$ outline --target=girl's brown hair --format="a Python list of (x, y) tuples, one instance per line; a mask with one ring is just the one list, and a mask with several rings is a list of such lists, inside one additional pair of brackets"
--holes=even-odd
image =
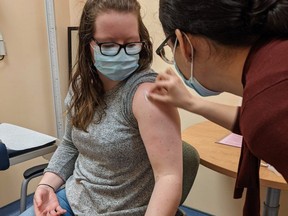
[(75, 65), (76, 69), (71, 80), (71, 87), (73, 92), (72, 99), (68, 108), (68, 112), (73, 116), (71, 121), (72, 125), (79, 129), (86, 131), (87, 127), (92, 122), (94, 115), (98, 115), (97, 122), (100, 122), (103, 115), (105, 115), (105, 111), (106, 105), (104, 99), (104, 90), (102, 82), (99, 77), (93, 64), (93, 57), (90, 48), (90, 43), (96, 30), (95, 27), (95, 22), (99, 14), (112, 10), (117, 12), (130, 13), (136, 14), (138, 19), (139, 32), (140, 40), (146, 42), (140, 54), (139, 67), (136, 71), (141, 71), (149, 68), (152, 61), (152, 45), (148, 31), (142, 20), (140, 11), (141, 7), (137, 0), (87, 0), (82, 13), (78, 34), (79, 38), (79, 44), (76, 63)]

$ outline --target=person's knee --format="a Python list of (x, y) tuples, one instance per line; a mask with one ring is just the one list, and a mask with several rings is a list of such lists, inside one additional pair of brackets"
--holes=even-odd
[(34, 207), (33, 205), (30, 207), (22, 213), (18, 216), (35, 216)]
[(58, 191), (57, 194), (58, 201), (60, 206), (67, 211), (64, 215), (65, 216), (74, 216), (74, 214), (71, 208), (66, 196), (66, 192), (65, 189), (62, 189)]

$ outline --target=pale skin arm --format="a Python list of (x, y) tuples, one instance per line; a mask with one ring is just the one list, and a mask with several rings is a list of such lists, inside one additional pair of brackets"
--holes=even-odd
[(152, 83), (145, 83), (140, 85), (135, 94), (133, 101), (133, 112), (138, 122), (140, 132), (153, 170), (155, 181), (155, 185), (145, 216), (156, 216), (154, 215), (168, 216), (175, 215), (181, 199), (182, 187), (182, 174), (183, 170), (182, 166), (182, 146), (180, 124), (179, 116), (177, 110), (172, 106), (161, 103), (148, 101), (145, 96), (146, 92), (151, 88)]
[(205, 118), (230, 130), (233, 128), (237, 115), (238, 111), (238, 107), (234, 106), (230, 106), (222, 104), (212, 102), (205, 100), (200, 97), (193, 96), (179, 77), (175, 73), (170, 67), (163, 73), (159, 74), (153, 86), (149, 92), (147, 96), (152, 101), (156, 101), (161, 102), (175, 106), (196, 114), (203, 116)]
[[(63, 214), (67, 211), (66, 210), (61, 208), (58, 201), (57, 197), (55, 193), (51, 187), (54, 187), (55, 191), (59, 188), (64, 184), (64, 182), (59, 176), (55, 174), (50, 172), (46, 172), (42, 178), (35, 192), (34, 199), (34, 207), (35, 215), (38, 216), (47, 216), (45, 215), (58, 216)], [(40, 184), (47, 184), (51, 186), (42, 185)]]

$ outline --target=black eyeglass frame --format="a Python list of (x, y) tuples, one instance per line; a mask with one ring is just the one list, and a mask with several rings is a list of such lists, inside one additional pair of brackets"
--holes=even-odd
[(173, 64), (175, 62), (172, 62), (165, 57), (165, 53), (163, 53), (164, 49), (164, 47), (168, 45), (167, 41), (168, 42), (174, 35), (175, 37), (175, 33), (170, 34), (167, 38), (166, 36), (166, 38), (159, 46), (156, 50), (156, 52), (155, 50), (156, 54), (160, 56), (162, 60), (163, 60), (167, 63), (169, 64)]
[[(145, 45), (145, 42), (144, 41), (132, 42), (127, 43), (123, 44), (121, 44), (114, 42), (99, 42), (95, 39), (93, 37), (93, 41), (100, 47), (100, 51), (102, 55), (107, 56), (114, 56), (118, 55), (121, 49), (124, 48), (125, 53), (128, 55), (135, 55), (139, 54), (142, 50), (144, 45)], [(115, 44), (119, 46), (119, 48), (116, 54), (112, 55), (108, 55), (103, 53), (102, 50), (102, 45), (104, 44)], [(126, 47), (131, 44), (141, 44), (141, 48), (139, 52), (132, 54), (127, 53)]]

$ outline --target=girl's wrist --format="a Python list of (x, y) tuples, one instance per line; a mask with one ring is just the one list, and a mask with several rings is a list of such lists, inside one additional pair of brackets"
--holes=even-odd
[(40, 186), (45, 186), (47, 189), (47, 187), (53, 190), (54, 194), (56, 192), (54, 187), (49, 184), (43, 183), (39, 183), (41, 184), (38, 184), (37, 188)]

